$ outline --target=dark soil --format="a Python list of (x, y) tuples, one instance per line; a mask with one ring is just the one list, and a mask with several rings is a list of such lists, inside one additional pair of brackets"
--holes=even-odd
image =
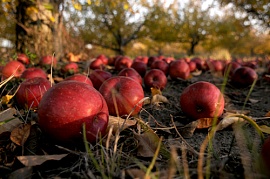
[[(192, 121), (183, 114), (180, 107), (179, 100), (181, 93), (185, 87), (197, 81), (207, 81), (212, 83), (221, 88), (224, 80), (222, 76), (208, 72), (203, 72), (201, 75), (192, 77), (188, 80), (169, 80), (167, 86), (162, 92), (163, 96), (167, 97), (170, 103), (160, 103), (156, 105), (145, 105), (139, 116), (153, 129), (158, 136), (163, 138), (163, 143), (165, 147), (172, 155), (176, 154), (173, 158), (177, 164), (171, 164), (172, 159), (165, 157), (161, 154), (158, 158), (152, 170), (152, 174), (157, 174), (158, 178), (198, 178), (198, 171), (199, 153), (203, 142), (208, 136), (208, 128), (202, 129), (189, 128), (187, 127)], [(64, 145), (45, 136), (36, 124), (32, 126), (30, 135), (23, 147), (13, 144), (9, 137), (11, 132), (0, 133), (0, 178), (96, 178), (104, 178), (91, 159), (85, 150), (83, 143), (78, 141)], [(205, 151), (202, 170), (204, 177), (209, 176), (209, 178), (268, 178), (263, 169), (260, 159), (260, 153), (262, 141), (259, 135), (248, 122), (243, 125), (234, 125), (217, 132), (212, 142), (212, 147), (207, 147)], [(120, 133), (120, 138), (117, 144), (117, 150), (114, 152), (115, 136), (112, 137), (109, 149), (105, 151), (106, 136), (102, 142), (95, 145), (91, 145), (92, 153), (98, 164), (105, 175), (114, 178), (134, 178), (134, 173), (140, 178), (145, 171), (143, 166), (148, 167), (153, 157), (143, 157), (137, 155), (138, 146), (138, 142), (134, 136), (134, 131), (139, 129), (131, 127)], [(270, 83), (264, 80), (261, 75), (251, 94), (249, 99), (244, 107), (244, 103), (249, 93), (251, 87), (243, 88), (234, 87), (228, 82), (225, 89), (224, 94), (226, 101), (224, 113), (230, 112), (235, 113), (242, 113), (255, 119), (258, 125), (269, 125), (268, 119), (262, 119), (270, 109)], [(61, 154), (69, 154), (59, 161), (53, 160), (49, 160), (39, 165), (35, 166), (26, 167), (15, 157), (23, 155), (49, 155)], [(28, 119), (33, 121), (37, 120), (35, 111), (28, 113)], [(150, 90), (145, 90), (145, 96), (151, 96)], [(21, 110), (21, 115), (26, 115), (26, 112)], [(173, 177), (168, 176), (171, 171)], [(264, 134), (266, 138), (268, 134)], [(134, 168), (136, 172), (132, 172)]]

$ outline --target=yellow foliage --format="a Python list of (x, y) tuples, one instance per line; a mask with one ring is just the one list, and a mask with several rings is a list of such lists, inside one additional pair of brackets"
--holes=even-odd
[(38, 13), (38, 9), (36, 7), (32, 6), (28, 7), (26, 10), (26, 14), (29, 16), (33, 14), (34, 14)]
[(73, 5), (75, 9), (81, 11), (82, 9), (82, 8), (81, 4), (77, 3), (74, 3)]
[(49, 18), (51, 22), (55, 22), (55, 18), (52, 16), (49, 17)]
[(125, 3), (123, 7), (124, 7), (125, 10), (128, 10), (129, 8), (129, 4), (127, 3)]
[(15, 95), (6, 95), (2, 97), (1, 103), (7, 105), (14, 96)]
[(91, 0), (87, 0), (87, 4), (90, 5), (91, 5)]

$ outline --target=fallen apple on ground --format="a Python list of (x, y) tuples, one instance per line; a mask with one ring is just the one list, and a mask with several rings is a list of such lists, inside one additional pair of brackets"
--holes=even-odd
[(143, 80), (139, 73), (134, 69), (132, 68), (125, 68), (121, 70), (118, 74), (118, 76), (122, 76), (129, 77), (133, 79), (138, 82), (138, 83), (142, 85), (143, 84)]
[(162, 90), (166, 87), (167, 83), (167, 78), (163, 71), (162, 71), (158, 69), (153, 69), (149, 70), (145, 75), (144, 78), (144, 82), (145, 86), (147, 89), (151, 89), (152, 87), (155, 88)]
[(251, 85), (258, 77), (258, 76), (255, 70), (249, 67), (243, 66), (241, 67), (236, 69), (233, 73), (231, 77), (231, 82), (234, 86), (239, 87), (247, 87)]
[(24, 64), (21, 63), (21, 62), (14, 60), (9, 62), (3, 67), (2, 72), (2, 79), (6, 79), (11, 76), (14, 75), (15, 78), (18, 77), (16, 78), (20, 77), (26, 68), (25, 68)]
[(50, 81), (44, 78), (40, 77), (35, 77), (33, 78), (27, 79), (21, 83), (19, 88), (15, 96), (17, 102), (20, 107), (28, 109), (35, 109), (38, 107), (39, 103), (43, 96), (46, 91), (50, 88), (51, 88), (51, 84)]
[(25, 69), (21, 76), (21, 78), (26, 79), (28, 79), (36, 77), (41, 77), (45, 79), (47, 79), (47, 74), (43, 69), (36, 67), (29, 67), (31, 68), (27, 68), (26, 71)]
[(74, 62), (71, 62), (67, 64), (62, 68), (62, 71), (65, 73), (70, 72), (68, 73), (73, 73), (73, 74), (78, 72), (79, 68), (78, 64)]
[(74, 140), (82, 139), (82, 126), (85, 122), (86, 130), (86, 136), (88, 141), (92, 143), (97, 141), (99, 138), (105, 134), (108, 123), (109, 116), (107, 104), (101, 94), (95, 89), (89, 85), (81, 82), (71, 80), (69, 81), (64, 81), (57, 84), (50, 88), (44, 95), (38, 107), (38, 122), (42, 130), (54, 139), (66, 142)]
[(185, 80), (189, 77), (190, 73), (190, 68), (188, 64), (188, 63), (183, 60), (174, 60), (176, 61), (172, 61), (169, 66), (169, 74), (170, 78), (174, 80), (178, 78), (184, 79)]
[(17, 61), (19, 61), (24, 64), (27, 65), (30, 63), (30, 60), (27, 55), (23, 53), (19, 53), (17, 56)]
[(196, 120), (202, 118), (207, 118), (220, 117), (222, 114), (224, 109), (224, 105), (225, 101), (223, 95), (219, 89), (214, 84), (204, 81), (199, 81), (186, 87), (181, 94), (180, 99), (180, 105), (182, 110), (187, 116), (193, 118), (191, 119)]
[(93, 84), (91, 80), (85, 75), (81, 74), (75, 74), (70, 76), (69, 76), (64, 79), (64, 81), (73, 80), (85, 83), (91, 85), (89, 86), (93, 86)]
[(134, 115), (138, 114), (142, 107), (142, 103), (138, 103), (144, 98), (144, 92), (142, 86), (137, 82), (131, 78), (129, 77), (120, 76), (116, 76), (110, 78), (103, 83), (100, 87), (99, 91), (103, 96), (107, 103), (109, 110), (109, 114), (115, 116), (119, 116), (130, 115), (128, 114)]
[(99, 90), (100, 87), (104, 81), (112, 77), (113, 76), (110, 72), (98, 69), (95, 69), (97, 70), (93, 70), (90, 74), (89, 77), (92, 82), (95, 89)]
[(50, 67), (52, 63), (53, 67), (56, 67), (57, 65), (57, 59), (55, 57), (50, 55), (46, 55), (46, 56), (41, 57), (40, 61), (40, 65), (43, 66), (48, 67), (49, 65)]

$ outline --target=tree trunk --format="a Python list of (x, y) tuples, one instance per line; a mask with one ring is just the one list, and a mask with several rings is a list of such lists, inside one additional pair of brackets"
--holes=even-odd
[(51, 55), (55, 54), (56, 58), (60, 57), (62, 53), (62, 40), (60, 31), (62, 27), (62, 18), (59, 12), (59, 6), (62, 1), (44, 0), (31, 1), (27, 0), (19, 0), (16, 8), (17, 12), (16, 17), (17, 22), (16, 27), (16, 50), (19, 52), (24, 52), (29, 51), (35, 54), (39, 57), (46, 55)]

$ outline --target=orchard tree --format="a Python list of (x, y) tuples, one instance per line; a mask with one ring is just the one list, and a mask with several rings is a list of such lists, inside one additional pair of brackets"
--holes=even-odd
[(253, 20), (256, 19), (259, 24), (262, 25), (267, 28), (270, 28), (270, 13), (269, 8), (270, 10), (270, 4), (269, 0), (250, 0), (246, 1), (232, 0), (219, 0), (222, 6), (229, 5), (227, 4), (232, 4), (235, 6), (231, 7), (232, 12), (233, 11), (241, 11), (247, 13), (248, 17), (249, 20)]
[(125, 47), (134, 40), (141, 38), (143, 34), (142, 32), (144, 28), (147, 12), (145, 8), (149, 5), (146, 1), (144, 5), (143, 3), (138, 3), (141, 1), (133, 0), (120, 0), (116, 1), (106, 0), (93, 0), (89, 3), (84, 5), (79, 15), (85, 19), (83, 21), (79, 21), (77, 25), (80, 36), (84, 39), (86, 43), (103, 47), (114, 51), (118, 54), (124, 55), (125, 51)]
[(49, 54), (51, 55), (55, 52), (56, 57), (60, 57), (62, 53), (61, 35), (62, 23), (62, 15), (60, 9), (64, 1), (62, 0), (57, 1), (53, 0), (4, 0), (1, 4), (4, 9), (3, 11), (9, 15), (5, 16), (14, 18), (9, 21), (15, 25), (15, 43), (17, 52), (24, 52), (29, 51), (34, 53), (38, 56), (48, 55)]
[(214, 17), (211, 17), (209, 13), (209, 9), (202, 9), (202, 5), (200, 2), (196, 1), (189, 1), (183, 8), (179, 8), (178, 13), (178, 18), (176, 26), (177, 32), (178, 30), (177, 40), (178, 42), (185, 43), (189, 44), (188, 53), (188, 55), (194, 55), (195, 51), (195, 47), (199, 45), (199, 43), (206, 41), (213, 31)]

